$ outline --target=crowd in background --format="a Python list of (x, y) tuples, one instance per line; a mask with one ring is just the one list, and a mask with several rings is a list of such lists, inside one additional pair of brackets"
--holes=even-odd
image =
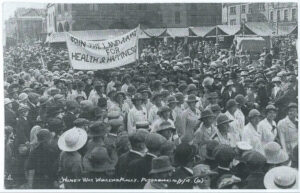
[(71, 68), (68, 59), (68, 52), (66, 48), (53, 47), (37, 44), (19, 44), (15, 47), (11, 47), (4, 52), (5, 132), (5, 188), (21, 188), (48, 189), (55, 188), (78, 189), (196, 189), (277, 189), (298, 187), (298, 62), (296, 48), (296, 39), (289, 37), (275, 39), (271, 50), (265, 47), (258, 60), (253, 60), (250, 52), (238, 53), (234, 42), (229, 49), (221, 49), (218, 43), (203, 40), (185, 41), (170, 41), (156, 40), (142, 45), (139, 60), (135, 63), (111, 70), (95, 71), (78, 71)]

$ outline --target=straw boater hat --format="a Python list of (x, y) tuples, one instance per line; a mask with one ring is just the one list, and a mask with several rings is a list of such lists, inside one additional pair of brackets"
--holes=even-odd
[(279, 164), (287, 162), (289, 159), (289, 157), (287, 153), (282, 149), (281, 148), (279, 144), (275, 142), (268, 142), (264, 147), (265, 156), (267, 160), (267, 163), (272, 164)]
[(298, 187), (298, 172), (296, 169), (286, 166), (281, 166), (273, 168), (272, 169), (268, 171), (264, 177), (264, 185), (266, 189), (297, 189)]
[(60, 150), (68, 152), (73, 152), (78, 150), (84, 146), (87, 140), (87, 134), (85, 130), (78, 128), (72, 128), (63, 133), (60, 137), (58, 141), (58, 146)]
[(243, 151), (248, 151), (252, 149), (253, 148), (248, 142), (244, 141), (239, 141), (241, 142), (237, 142), (237, 144), (236, 144), (238, 148), (239, 149)]

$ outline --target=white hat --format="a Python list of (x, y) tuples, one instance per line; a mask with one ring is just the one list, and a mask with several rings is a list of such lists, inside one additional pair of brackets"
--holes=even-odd
[(78, 128), (73, 128), (64, 132), (60, 137), (58, 141), (58, 146), (60, 150), (68, 152), (73, 152), (78, 150), (84, 146), (87, 140), (87, 134), (85, 130)]
[(4, 101), (5, 106), (6, 105), (10, 103), (12, 103), (12, 102), (9, 98), (5, 98)]
[(273, 168), (272, 169), (268, 171), (264, 177), (264, 185), (266, 189), (297, 189), (298, 187), (298, 172), (296, 169), (286, 166), (281, 166)]
[(253, 148), (248, 142), (244, 141), (239, 141), (241, 142), (237, 142), (237, 146), (240, 150), (247, 151), (252, 149)]

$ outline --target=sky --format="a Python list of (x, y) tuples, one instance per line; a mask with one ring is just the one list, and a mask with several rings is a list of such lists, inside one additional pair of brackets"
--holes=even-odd
[(3, 4), (2, 2), (3, 14), (3, 19), (4, 21), (8, 19), (10, 17), (14, 16), (14, 13), (16, 9), (21, 8), (46, 8), (46, 4), (44, 3), (40, 3), (22, 2), (4, 2)]

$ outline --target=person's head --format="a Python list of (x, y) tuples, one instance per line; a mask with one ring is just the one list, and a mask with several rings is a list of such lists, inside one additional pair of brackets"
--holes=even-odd
[(145, 148), (146, 148), (145, 143), (145, 137), (142, 133), (138, 132), (136, 132), (134, 133), (130, 135), (129, 134), (129, 139), (131, 147), (133, 150), (141, 152), (144, 152)]
[(175, 169), (171, 164), (168, 156), (159, 156), (161, 157), (153, 158), (152, 163), (152, 168), (149, 174), (154, 178), (157, 179), (169, 179), (172, 175), (172, 174)]
[(244, 106), (245, 106), (246, 102), (246, 101), (245, 97), (241, 94), (237, 94), (239, 95), (236, 95), (235, 100), (237, 104), (237, 107), (240, 108)]
[(174, 157), (175, 163), (176, 163), (180, 166), (185, 167), (191, 165), (193, 163), (195, 154), (195, 147), (186, 143), (182, 143), (178, 145), (175, 151)]
[(158, 129), (157, 132), (158, 133), (164, 137), (168, 140), (172, 137), (173, 134), (176, 130), (172, 124), (168, 121), (165, 121), (160, 124)]
[(226, 104), (226, 108), (229, 113), (233, 115), (237, 109), (237, 104), (235, 100), (233, 99), (229, 99)]
[(262, 171), (265, 165), (267, 160), (266, 160), (265, 156), (258, 152), (253, 150), (251, 150), (244, 153), (243, 154), (241, 158), (242, 162), (245, 163), (246, 166), (249, 172), (251, 172)]
[(230, 127), (229, 123), (233, 121), (231, 120), (224, 114), (220, 114), (217, 118), (217, 127), (219, 131), (223, 134), (227, 134), (229, 131)]
[(250, 110), (250, 111), (248, 115), (249, 119), (249, 122), (255, 127), (257, 126), (261, 119), (261, 115), (259, 111), (257, 109), (254, 109)]
[(235, 152), (233, 148), (228, 145), (220, 144), (220, 145), (216, 147), (215, 152), (215, 160), (217, 161), (218, 165), (219, 166), (227, 168), (230, 168), (231, 163), (233, 160), (235, 156)]
[(295, 120), (298, 116), (298, 107), (296, 103), (290, 103), (288, 107), (288, 117), (293, 120)]
[(176, 106), (178, 102), (175, 97), (176, 96), (169, 96), (167, 100), (168, 104), (168, 106), (170, 109), (174, 109)]
[(210, 104), (217, 104), (218, 102), (218, 96), (217, 92), (212, 92), (208, 93), (208, 100)]
[(168, 156), (172, 164), (174, 164), (174, 152), (176, 148), (175, 144), (171, 141), (167, 140), (164, 144), (162, 144), (160, 151), (160, 155)]
[(94, 84), (94, 88), (98, 94), (102, 94), (103, 92), (104, 86), (103, 85), (100, 81), (96, 81)]
[(211, 110), (205, 110), (201, 113), (201, 117), (200, 119), (206, 127), (210, 127), (213, 123), (215, 120), (215, 116)]
[(176, 100), (178, 101), (177, 105), (179, 105), (179, 106), (184, 103), (184, 95), (180, 92), (179, 92), (175, 94)]
[(162, 118), (165, 120), (168, 120), (170, 116), (171, 109), (167, 106), (161, 106), (158, 110), (157, 114)]
[(85, 82), (80, 81), (78, 82), (77, 83), (77, 89), (79, 92), (83, 91), (85, 86), (84, 83)]
[(116, 102), (121, 103), (119, 104), (123, 104), (124, 101), (126, 96), (125, 93), (124, 93), (120, 91), (118, 91), (115, 95), (114, 97)]
[(195, 95), (193, 94), (189, 95), (188, 96), (188, 97), (186, 101), (188, 105), (191, 109), (194, 109), (196, 105), (196, 104), (198, 101)]
[(273, 120), (271, 121), (275, 120), (275, 119), (277, 115), (277, 108), (273, 105), (268, 105), (266, 108), (266, 118), (269, 120)]
[(145, 144), (149, 152), (154, 154), (159, 155), (160, 153), (161, 146), (167, 141), (163, 136), (157, 133), (150, 133), (146, 135)]
[(21, 105), (18, 109), (19, 116), (22, 117), (27, 117), (29, 112), (29, 107), (24, 105)]
[(49, 130), (47, 129), (40, 129), (42, 130), (38, 131), (37, 135), (36, 133), (38, 143), (43, 144), (44, 144), (48, 145), (50, 142), (51, 138), (51, 134)]
[(218, 104), (213, 104), (213, 106), (212, 104), (210, 108), (213, 113), (214, 113), (215, 117), (218, 117), (221, 112), (222, 109), (221, 108)]
[(153, 104), (155, 104), (157, 106), (161, 106), (161, 101), (162, 103), (161, 99), (162, 101), (162, 97), (160, 93), (156, 93), (152, 96), (152, 100)]
[(4, 101), (5, 108), (12, 109), (12, 102), (9, 98), (5, 98)]
[(136, 93), (132, 98), (132, 100), (133, 104), (137, 107), (140, 107), (141, 106), (143, 102), (143, 98), (141, 94), (140, 93)]

